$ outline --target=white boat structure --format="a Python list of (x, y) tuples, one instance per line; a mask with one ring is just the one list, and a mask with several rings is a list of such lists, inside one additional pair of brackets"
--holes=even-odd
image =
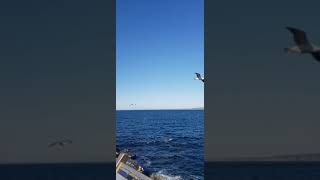
[(144, 174), (144, 170), (137, 162), (132, 159), (131, 158), (130, 154), (126, 153), (119, 153), (118, 155), (117, 153), (116, 164), (116, 180), (152, 180), (152, 179)]

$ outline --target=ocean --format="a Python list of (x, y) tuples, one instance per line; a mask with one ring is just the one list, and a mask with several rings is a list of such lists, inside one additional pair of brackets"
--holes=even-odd
[(151, 174), (153, 174), (164, 179), (181, 179), (185, 180), (198, 179), (203, 179), (204, 173), (204, 110), (139, 110), (133, 111), (117, 111), (116, 116), (116, 144), (119, 149), (128, 149), (137, 156), (136, 160)]
[(0, 180), (108, 180), (115, 179), (115, 163), (86, 163), (74, 164), (70, 163), (66, 164), (59, 164), (14, 164), (6, 165), (4, 164), (0, 165)]
[[(213, 180), (320, 180), (320, 162), (205, 162), (205, 172), (204, 179)], [(115, 180), (115, 163), (104, 163), (106, 164), (92, 163), (73, 164), (40, 164), (0, 165), (0, 180)], [(171, 177), (171, 179), (176, 179), (179, 177)]]
[(206, 162), (205, 169), (205, 179), (229, 180), (320, 180), (320, 162)]

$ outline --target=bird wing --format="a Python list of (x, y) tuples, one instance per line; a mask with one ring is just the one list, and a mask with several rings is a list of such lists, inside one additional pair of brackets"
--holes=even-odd
[(50, 148), (56, 145), (57, 143), (58, 142), (54, 142), (52, 143), (51, 143), (47, 146)]
[(287, 31), (288, 29), (293, 35), (295, 43), (300, 47), (302, 46), (307, 47), (305, 46), (310, 47), (311, 45), (308, 40), (306, 33), (302, 30), (295, 28), (291, 27), (287, 27)]
[(311, 54), (316, 60), (320, 62), (320, 51), (315, 52), (311, 53)]
[(198, 79), (202, 79), (200, 74), (199, 73), (195, 73)]
[(71, 144), (73, 142), (70, 140), (61, 140), (63, 141), (58, 141), (50, 143), (48, 146), (49, 147), (53, 147), (57, 145), (58, 144), (63, 146), (63, 145), (67, 144)]
[(67, 144), (71, 144), (73, 142), (70, 140), (65, 140), (63, 141), (62, 142), (62, 143)]

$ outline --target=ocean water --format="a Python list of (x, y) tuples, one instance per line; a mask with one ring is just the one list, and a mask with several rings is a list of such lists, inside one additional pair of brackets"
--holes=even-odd
[(119, 149), (128, 149), (137, 156), (136, 160), (150, 173), (164, 178), (165, 179), (182, 179), (186, 180), (191, 179), (203, 179), (204, 173), (204, 110), (141, 110), (139, 111), (117, 111), (116, 116), (116, 144)]
[(208, 162), (205, 166), (205, 179), (230, 180), (320, 180), (320, 162)]
[(87, 163), (75, 164), (69, 163), (71, 164), (24, 164), (0, 165), (0, 180), (98, 180), (115, 179), (115, 167), (114, 163)]

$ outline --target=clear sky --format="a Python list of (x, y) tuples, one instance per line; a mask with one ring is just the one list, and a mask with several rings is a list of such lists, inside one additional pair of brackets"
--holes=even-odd
[[(133, 1), (117, 0), (117, 9), (116, 62), (116, 87), (117, 109), (165, 109), (186, 108), (203, 107), (204, 86), (202, 82), (194, 80), (195, 72), (199, 72), (204, 75), (204, 4), (203, 0), (159, 0), (155, 1), (145, 0), (137, 0)], [(136, 107), (128, 106), (131, 104), (136, 104)]]
[(316, 45), (320, 45), (320, 27), (318, 23), (320, 16), (320, 1), (314, 1), (286, 0), (282, 1), (272, 0), (266, 1), (244, 0), (240, 1), (226, 1), (206, 1), (205, 50), (205, 69), (207, 78), (205, 91), (206, 111), (206, 153), (208, 160), (215, 160), (215, 158), (247, 156), (264, 156), (290, 154), (320, 153), (320, 145), (315, 137), (320, 137), (319, 105), (320, 101), (320, 63), (316, 61), (310, 55), (288, 54), (284, 52), (284, 48), (294, 46), (292, 35), (284, 28), (288, 26), (300, 28), (306, 31), (310, 41)]
[[(115, 33), (113, 21), (116, 15), (109, 11), (110, 3), (104, 0), (89, 1), (85, 0), (51, 1), (34, 0), (30, 1), (17, 0), (15, 1), (0, 1), (0, 60), (0, 145), (0, 163), (30, 163), (75, 162), (99, 162), (114, 161), (114, 152), (113, 148), (115, 132), (114, 127), (115, 119), (109, 116), (114, 114), (115, 94), (114, 88), (115, 84), (114, 55)], [(47, 148), (48, 143), (65, 138), (70, 139), (75, 143), (61, 150)]]

